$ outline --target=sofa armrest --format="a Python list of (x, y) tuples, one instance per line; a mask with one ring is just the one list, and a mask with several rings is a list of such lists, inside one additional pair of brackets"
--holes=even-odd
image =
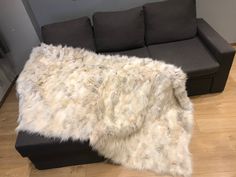
[(235, 52), (235, 49), (225, 40), (205, 21), (202, 19), (197, 19), (197, 27), (198, 35), (205, 45), (214, 56), (219, 63), (220, 67), (214, 79), (212, 86), (211, 92), (216, 92), (223, 91), (227, 80), (228, 76), (233, 60)]

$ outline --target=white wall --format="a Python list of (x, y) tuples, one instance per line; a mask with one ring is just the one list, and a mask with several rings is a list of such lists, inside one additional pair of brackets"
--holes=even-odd
[(236, 0), (196, 0), (197, 2), (197, 16), (200, 17), (204, 18), (210, 25), (214, 27), (214, 29), (224, 37), (228, 42), (232, 43), (236, 43)]
[(15, 69), (16, 73), (19, 73), (24, 65), (25, 62), (28, 58), (30, 52), (33, 46), (35, 46), (39, 44), (39, 40), (37, 35), (34, 29), (27, 13), (21, 0), (0, 0), (0, 31), (3, 36), (5, 39), (8, 46), (10, 50), (9, 57), (8, 59), (10, 60), (12, 64)]

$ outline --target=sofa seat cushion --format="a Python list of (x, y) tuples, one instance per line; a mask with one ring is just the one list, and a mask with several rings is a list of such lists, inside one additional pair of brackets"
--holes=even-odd
[(48, 138), (41, 136), (37, 134), (32, 134), (25, 132), (19, 132), (17, 138), (16, 144), (15, 146), (18, 151), (23, 157), (34, 156), (54, 155), (63, 154), (73, 153), (77, 152), (92, 151), (91, 147), (89, 146), (89, 142), (74, 141), (70, 140), (66, 141), (61, 141), (58, 139), (52, 138)]
[(85, 48), (90, 50), (95, 51), (95, 44), (93, 34), (93, 32), (90, 20), (88, 17), (82, 17), (77, 19), (68, 21), (55, 23), (43, 26), (42, 29), (42, 35), (43, 41), (47, 44), (60, 45), (58, 44), (65, 45), (75, 47)]
[(145, 27), (144, 26), (144, 18), (142, 6), (137, 8), (135, 8), (123, 11), (109, 12), (98, 12), (93, 15), (93, 21), (95, 38), (96, 46), (98, 52), (106, 52), (126, 50), (134, 48), (143, 47), (145, 43), (144, 40)]
[(219, 68), (219, 64), (214, 57), (204, 45), (198, 37), (197, 37), (190, 39), (181, 41), (162, 44), (160, 44), (148, 46), (149, 51), (150, 55), (153, 59), (163, 60), (167, 63), (173, 64), (180, 67), (187, 73), (189, 77), (200, 76), (207, 75), (215, 73), (218, 69)]
[(196, 17), (196, 9), (195, 0), (166, 0), (161, 2), (149, 3), (144, 6), (145, 22), (146, 32), (145, 36), (146, 40), (146, 44), (150, 45), (151, 44), (155, 44), (174, 41), (186, 39), (190, 38), (196, 35), (197, 30)]
[(134, 56), (136, 57), (143, 58), (150, 57), (147, 47), (143, 47), (143, 48), (134, 49), (122, 51), (116, 52), (103, 52), (102, 54), (118, 55)]

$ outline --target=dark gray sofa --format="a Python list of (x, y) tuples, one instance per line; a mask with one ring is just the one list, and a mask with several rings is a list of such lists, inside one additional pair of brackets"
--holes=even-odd
[[(211, 27), (202, 19), (196, 19), (196, 13), (195, 0), (168, 0), (166, 1), (146, 4), (142, 7), (133, 8), (125, 11), (113, 12), (98, 12), (93, 15), (93, 27), (88, 17), (83, 17), (73, 20), (46, 25), (42, 27), (42, 32), (43, 42), (56, 45), (59, 44), (77, 47), (85, 48), (98, 53), (116, 55), (114, 54), (142, 57), (148, 57), (157, 60), (162, 60), (180, 67), (188, 74), (187, 89), (189, 96), (223, 91), (225, 86), (234, 56), (235, 50)], [(52, 139), (43, 137), (35, 134), (31, 134), (24, 132), (19, 132), (16, 144), (16, 148), (22, 156), (27, 157), (33, 162), (38, 169), (43, 169), (70, 165), (97, 162), (105, 159), (99, 155), (89, 147), (89, 142), (71, 141), (62, 142), (58, 139)]]

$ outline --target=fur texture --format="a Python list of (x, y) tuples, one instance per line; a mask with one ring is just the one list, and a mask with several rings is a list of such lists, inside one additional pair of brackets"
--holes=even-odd
[(90, 140), (90, 145), (100, 153), (114, 162), (130, 168), (151, 170), (161, 174), (168, 174), (175, 175), (190, 176), (192, 172), (191, 161), (191, 156), (188, 149), (191, 133), (193, 121), (192, 105), (186, 93), (185, 86), (186, 76), (180, 68), (158, 61), (147, 58), (140, 58), (134, 57), (101, 55), (88, 51), (82, 49), (42, 44), (40, 47), (36, 47), (32, 52), (30, 58), (24, 68), (17, 81), (17, 90), (19, 97), (19, 114), (17, 131), (26, 131), (40, 134), (49, 137), (58, 137), (64, 140), (71, 138), (74, 140)]

